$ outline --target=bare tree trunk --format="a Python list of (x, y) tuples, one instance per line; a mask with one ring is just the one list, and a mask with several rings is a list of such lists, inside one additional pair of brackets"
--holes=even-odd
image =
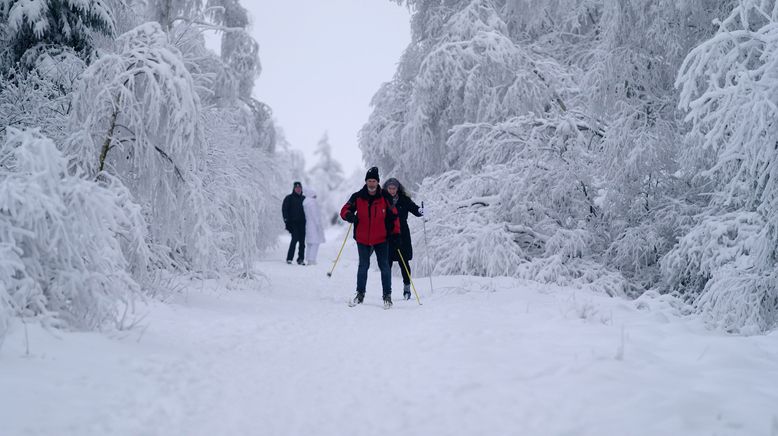
[(99, 172), (103, 171), (106, 157), (109, 150), (110, 150), (117, 119), (119, 110), (116, 106), (111, 116), (111, 120), (109, 129), (102, 147), (99, 159)]

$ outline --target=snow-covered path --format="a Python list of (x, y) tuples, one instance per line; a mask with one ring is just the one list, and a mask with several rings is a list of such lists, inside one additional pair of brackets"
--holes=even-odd
[(427, 278), (417, 280), (424, 305), (398, 300), (391, 311), (381, 309), (378, 273), (371, 270), (365, 305), (347, 308), (355, 283), (356, 250), (350, 241), (332, 279), (326, 277), (343, 235), (335, 230), (320, 252), (320, 265), (303, 267), (283, 263), (283, 245), (257, 268), (267, 274), (267, 284), (248, 290), (245, 284), (211, 282), (189, 286), (169, 304), (152, 304), (142, 327), (109, 337), (94, 333), (50, 333), (29, 325), (30, 355), (25, 357), (24, 329), (17, 324), (0, 350), (0, 433), (5, 435), (596, 435), (778, 435), (778, 334), (734, 338), (706, 331), (695, 321), (670, 317), (671, 308), (662, 299), (618, 300), (569, 289), (501, 279), (462, 277), (436, 278), (435, 294), (430, 294)]

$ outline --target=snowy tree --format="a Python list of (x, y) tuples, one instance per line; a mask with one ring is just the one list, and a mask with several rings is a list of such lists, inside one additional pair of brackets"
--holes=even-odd
[(147, 0), (144, 4), (147, 9), (146, 13), (150, 20), (159, 23), (164, 32), (170, 32), (177, 22), (193, 20), (201, 17), (204, 2), (201, 0)]
[[(613, 294), (635, 294), (656, 285), (660, 279), (659, 261), (688, 229), (697, 204), (685, 201), (688, 180), (679, 172), (678, 145), (685, 141), (681, 114), (675, 109), (679, 94), (672, 83), (687, 51), (716, 30), (711, 24), (733, 1), (671, 1), (561, 0), (543, 3), (534, 0), (474, 1), (400, 1), (413, 9), (411, 45), (406, 49), (394, 79), (381, 88), (373, 99), (374, 112), (360, 134), (360, 144), (368, 160), (378, 162), (412, 183), (423, 182), (419, 192), (430, 199), (429, 210), (442, 213), (428, 218), (446, 232), (456, 227), (454, 234), (439, 234), (445, 242), (433, 249), (438, 271), (496, 275), (506, 274), (589, 287)], [(443, 248), (452, 245), (468, 246), (458, 255)], [(499, 242), (503, 243), (498, 256), (486, 256)], [(467, 202), (467, 188), (477, 193), (475, 203)]]
[(753, 333), (774, 327), (778, 321), (778, 288), (775, 275), (778, 235), (778, 184), (774, 181), (778, 160), (778, 130), (774, 124), (778, 111), (773, 97), (778, 87), (773, 73), (778, 62), (778, 2), (765, 0), (742, 0), (722, 22), (716, 35), (693, 49), (684, 62), (676, 83), (681, 90), (680, 107), (688, 112), (686, 119), (693, 125), (689, 134), (691, 146), (685, 156), (685, 169), (696, 174), (694, 182), (709, 194), (709, 203), (696, 218), (697, 223), (662, 262), (667, 287), (689, 297), (714, 325), (726, 330)]
[(326, 131), (317, 144), (314, 154), (318, 156), (318, 161), (309, 171), (311, 178), (318, 179), (322, 182), (319, 186), (320, 189), (333, 190), (344, 180), (342, 165), (332, 157), (332, 147), (329, 141), (329, 137)]
[(411, 84), (397, 77), (391, 81), (383, 84), (373, 97), (371, 101), (372, 111), (368, 121), (359, 132), (359, 145), (365, 157), (388, 173), (392, 173), (407, 181), (407, 172), (402, 171), (404, 161), (395, 147), (401, 143), (401, 137), (407, 111), (407, 102), (410, 97)]
[(326, 218), (326, 221), (334, 221), (339, 218), (335, 217), (339, 212), (343, 200), (332, 194), (337, 191), (344, 181), (344, 176), (342, 167), (338, 161), (333, 158), (332, 153), (332, 147), (329, 142), (328, 133), (325, 132), (319, 141), (314, 154), (318, 156), (318, 160), (308, 172), (310, 180), (317, 193), (320, 206), (323, 214)]
[[(208, 200), (212, 205), (208, 221), (213, 227), (219, 247), (225, 254), (229, 266), (250, 277), (256, 256), (263, 250), (273, 245), (281, 228), (278, 219), (281, 198), (275, 198), (283, 191), (282, 183), (283, 166), (276, 155), (276, 134), (270, 107), (251, 97), (254, 82), (260, 71), (258, 45), (246, 31), (249, 23), (247, 11), (236, 0), (224, 1), (211, 0), (195, 19), (182, 20), (170, 30), (191, 74), (203, 106), (201, 121), (204, 126), (207, 151), (203, 181)], [(221, 34), (222, 42), (220, 57), (206, 49), (201, 34), (204, 29), (215, 30)]]
[(85, 58), (92, 54), (92, 35), (96, 32), (109, 35), (113, 34), (115, 25), (111, 8), (102, 0), (66, 0), (62, 1), (46, 0), (0, 0), (0, 23), (5, 23), (8, 42), (8, 63), (12, 64), (22, 59), (30, 49), (43, 49), (47, 46), (65, 46), (71, 48)]
[[(211, 275), (235, 271), (250, 278), (257, 255), (274, 244), (280, 229), (280, 197), (292, 168), (302, 173), (302, 156), (283, 146), (276, 151), (277, 134), (269, 106), (249, 96), (260, 68), (256, 42), (247, 35), (247, 12), (235, 1), (209, 3), (210, 10), (198, 1), (89, 1), (64, 3), (102, 7), (110, 14), (112, 28), (124, 32), (118, 39), (87, 26), (89, 51), (44, 40), (25, 52), (25, 71), (5, 64), (0, 85), (0, 116), (8, 123), (0, 127), (0, 141), (9, 136), (0, 156), (0, 189), (7, 206), (0, 205), (0, 336), (7, 325), (8, 316), (40, 316), (71, 327), (93, 328), (122, 323), (120, 311), (132, 309), (132, 299), (141, 293), (152, 294), (160, 269), (178, 268)], [(0, 13), (46, 24), (32, 9), (48, 3), (7, 1)], [(227, 55), (219, 56), (205, 48), (204, 29), (223, 31)], [(0, 40), (10, 42), (9, 22), (0, 20)], [(13, 127), (38, 127), (43, 133), (21, 133)], [(162, 23), (141, 23), (152, 14)], [(99, 56), (85, 56), (97, 47)], [(35, 154), (47, 158), (34, 163)], [(88, 14), (80, 5), (76, 13)]]
[[(420, 182), (425, 176), (458, 167), (458, 150), (452, 150), (447, 142), (449, 129), (459, 124), (498, 121), (529, 112), (540, 113), (548, 109), (549, 105), (559, 103), (557, 95), (566, 84), (565, 73), (557, 64), (528, 51), (523, 46), (516, 44), (507, 36), (508, 28), (491, 0), (474, 0), (469, 2), (460, 2), (462, 9), (449, 16), (439, 29), (433, 45), (423, 57), (409, 93), (401, 131), (386, 127), (386, 116), (374, 117), (363, 130), (361, 146), (367, 160), (385, 166), (376, 156), (394, 156), (394, 162), (404, 162), (398, 168), (388, 167), (389, 171), (397, 174), (410, 185)], [(390, 107), (397, 107), (395, 93), (402, 95), (403, 86), (394, 85), (383, 89)], [(375, 141), (377, 131), (390, 135), (388, 139)], [(391, 150), (375, 149), (376, 144), (386, 144)], [(379, 113), (391, 113), (392, 109), (378, 108)], [(380, 123), (376, 127), (369, 123)]]
[[(554, 13), (560, 23), (579, 23), (578, 31), (587, 41), (578, 52), (570, 53), (581, 71), (580, 87), (587, 90), (586, 106), (601, 127), (603, 133), (599, 166), (602, 213), (612, 240), (608, 248), (608, 262), (645, 290), (659, 282), (659, 260), (685, 231), (683, 224), (694, 209), (676, 200), (684, 195), (686, 180), (678, 177), (678, 153), (685, 129), (681, 115), (676, 109), (678, 93), (673, 86), (674, 77), (689, 50), (716, 29), (710, 23), (722, 14), (722, 7), (727, 1), (716, 2), (692, 0), (683, 2), (665, 1), (649, 3), (638, 1), (603, 1), (595, 14), (596, 22), (581, 15), (585, 8), (591, 10), (591, 3), (581, 2), (578, 7), (569, 7), (578, 17), (571, 20), (564, 9)], [(564, 28), (559, 28), (553, 37), (543, 43), (545, 48), (564, 38)]]
[(140, 294), (139, 280), (145, 280), (147, 255), (145, 225), (139, 207), (118, 179), (106, 174), (98, 181), (90, 181), (68, 173), (67, 160), (51, 141), (35, 131), (21, 131), (12, 128), (0, 151), (0, 289), (0, 312), (7, 305), (19, 316), (43, 316), (73, 328), (94, 328), (109, 325), (119, 328), (126, 311), (132, 309), (133, 299)]
[[(427, 197), (433, 243), (431, 257), (438, 259), (435, 272), (519, 276), (584, 285), (601, 282), (610, 294), (622, 294), (626, 288), (617, 275), (602, 268), (587, 275), (581, 272), (592, 270), (592, 259), (605, 242), (597, 226), (599, 215), (594, 200), (597, 191), (593, 173), (596, 146), (602, 134), (596, 121), (585, 115), (572, 70), (528, 44), (512, 41), (503, 3), (477, 0), (434, 6), (432, 2), (421, 3), (414, 19), (414, 39), (393, 82), (384, 86), (376, 97), (376, 110), (361, 134), (362, 146), (368, 159), (390, 156), (399, 174), (413, 184), (428, 175), (419, 191)], [(418, 74), (408, 74), (404, 69), (418, 68)], [(449, 250), (452, 245), (467, 247), (462, 250)], [(375, 144), (387, 144), (384, 150)]]
[[(283, 128), (280, 126), (276, 125), (275, 128), (280, 165), (285, 170), (283, 176), (287, 182), (295, 180), (302, 181), (305, 185), (309, 181), (305, 167), (305, 158), (303, 154), (300, 150), (294, 149), (292, 144), (287, 140)], [(288, 189), (291, 193), (292, 186), (289, 183)]]
[[(562, 113), (554, 117), (524, 116), (495, 125), (463, 126), (452, 135), (452, 142), (469, 142), (480, 146), (472, 148), (462, 170), (453, 170), (425, 180), (420, 189), (426, 195), (431, 245), (432, 257), (438, 259), (435, 272), (442, 273), (466, 272), (486, 276), (509, 275), (542, 281), (585, 287), (615, 295), (624, 295), (628, 290), (628, 285), (619, 275), (597, 263), (607, 241), (601, 229), (600, 212), (594, 198), (595, 183), (593, 172), (596, 154), (588, 147), (595, 135), (580, 115)], [(453, 244), (465, 248), (461, 250), (449, 250)]]
[[(192, 4), (190, 9), (171, 24), (169, 34), (182, 55), (183, 61), (190, 73), (202, 106), (200, 122), (204, 127), (207, 153), (203, 161), (205, 171), (202, 177), (207, 199), (211, 205), (208, 221), (213, 228), (216, 242), (225, 255), (228, 265), (249, 277), (256, 257), (262, 251), (275, 243), (275, 238), (281, 230), (277, 218), (281, 200), (275, 197), (282, 191), (281, 183), (285, 169), (283, 158), (276, 155), (276, 130), (269, 106), (251, 97), (254, 82), (261, 70), (258, 53), (258, 45), (247, 32), (249, 21), (247, 11), (235, 0), (224, 1), (210, 0), (202, 9), (202, 3)], [(205, 29), (215, 31), (221, 35), (222, 42), (220, 56), (206, 49), (202, 33)]]
[(259, 59), (259, 45), (246, 31), (249, 25), (248, 11), (235, 0), (208, 0), (209, 11), (213, 11), (211, 16), (215, 23), (224, 27), (221, 48), (221, 58), (228, 65), (235, 74), (238, 80), (238, 95), (245, 99), (251, 95), (255, 80), (261, 71), (261, 65)]
[(200, 162), (205, 155), (205, 145), (199, 125), (200, 105), (193, 88), (191, 76), (182, 61), (180, 53), (168, 43), (167, 36), (156, 23), (146, 23), (118, 38), (119, 50), (117, 54), (105, 55), (85, 71), (73, 102), (72, 124), (81, 127), (69, 141), (69, 150), (75, 158), (78, 166), (93, 174), (104, 171), (119, 175), (148, 213), (152, 240), (173, 250), (170, 255), (182, 262), (193, 262), (197, 269), (218, 268), (221, 254), (213, 245), (212, 235), (206, 219), (208, 207), (203, 196)]
[(4, 120), (4, 124), (0, 128), (0, 139), (4, 138), (8, 127), (15, 127), (20, 129), (37, 127), (49, 137), (61, 140), (66, 134), (67, 112), (69, 105), (70, 99), (68, 94), (63, 94), (60, 88), (50, 79), (42, 76), (36, 69), (24, 75), (16, 75), (11, 79), (5, 81), (0, 89), (0, 119)]
[(227, 256), (228, 266), (246, 276), (252, 276), (254, 263), (261, 252), (275, 244), (277, 236), (284, 229), (279, 218), (281, 201), (280, 194), (284, 192), (287, 184), (282, 169), (273, 153), (239, 141), (225, 141), (224, 139), (235, 135), (235, 128), (250, 126), (245, 119), (238, 119), (236, 124), (225, 123), (224, 112), (215, 107), (205, 113), (206, 137), (209, 147), (203, 184), (210, 204), (214, 204), (208, 216), (219, 247)]

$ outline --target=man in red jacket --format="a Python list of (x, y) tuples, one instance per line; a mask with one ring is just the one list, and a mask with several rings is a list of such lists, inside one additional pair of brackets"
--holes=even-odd
[(341, 218), (354, 224), (354, 238), (357, 243), (359, 258), (357, 277), (356, 295), (349, 305), (361, 304), (364, 299), (371, 253), (375, 252), (381, 275), (383, 293), (384, 309), (392, 307), (391, 292), (391, 273), (388, 248), (390, 240), (399, 240), (400, 226), (397, 211), (392, 205), (391, 201), (382, 190), (379, 184), (378, 167), (372, 167), (367, 172), (365, 179), (365, 184), (362, 189), (352, 194), (347, 203), (342, 208), (340, 214)]

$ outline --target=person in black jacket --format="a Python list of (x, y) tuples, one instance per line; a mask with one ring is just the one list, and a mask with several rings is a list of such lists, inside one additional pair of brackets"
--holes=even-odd
[[(413, 201), (407, 194), (402, 184), (396, 178), (390, 178), (384, 184), (384, 189), (391, 199), (392, 203), (396, 208), (398, 212), (400, 223), (400, 237), (394, 245), (390, 246), (391, 258), (390, 269), (394, 262), (398, 262), (400, 267), (403, 280), (403, 297), (407, 300), (411, 298), (410, 285), (410, 261), (413, 256), (412, 243), (408, 223), (408, 217), (409, 213), (419, 217), (423, 216), (423, 209), (416, 205)], [(402, 263), (398, 250), (402, 253), (402, 259), (406, 262), (404, 267)]]
[(291, 265), (295, 250), (295, 245), (299, 243), (297, 262), (300, 266), (304, 264), (305, 248), (305, 234), (306, 220), (303, 205), (304, 196), (302, 193), (302, 183), (296, 180), (293, 185), (293, 192), (285, 197), (282, 204), (282, 214), (286, 229), (292, 236), (286, 259), (287, 263)]

